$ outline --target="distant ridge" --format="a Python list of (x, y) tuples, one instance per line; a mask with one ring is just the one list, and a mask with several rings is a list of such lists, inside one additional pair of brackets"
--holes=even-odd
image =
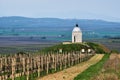
[(88, 21), (95, 21), (106, 22), (119, 23), (120, 23), (120, 22), (117, 22), (107, 21), (99, 19), (68, 19), (56, 18), (51, 18), (47, 17), (41, 18), (33, 18), (29, 17), (17, 16), (2, 16), (4, 17), (0, 17), (0, 19), (34, 19), (39, 20), (37, 19), (50, 20), (72, 20), (77, 21), (81, 20), (85, 21), (83, 20)]
[(81, 27), (85, 27), (87, 28), (89, 27), (94, 28), (98, 27), (96, 28), (101, 28), (105, 27), (103, 28), (109, 27), (109, 28), (114, 26), (115, 27), (119, 27), (120, 25), (120, 23), (116, 22), (110, 22), (102, 20), (90, 19), (66, 19), (52, 18), (31, 18), (25, 17), (15, 16), (12, 16), (8, 17), (0, 17), (0, 27), (17, 27), (21, 26), (25, 27), (29, 27), (34, 26), (32, 27), (41, 26), (62, 26), (60, 27), (65, 26), (74, 26), (74, 24), (78, 23)]

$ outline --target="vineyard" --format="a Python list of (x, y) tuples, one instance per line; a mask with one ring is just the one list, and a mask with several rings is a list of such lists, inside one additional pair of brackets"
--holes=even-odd
[[(0, 58), (0, 80), (33, 80), (40, 79), (49, 74), (55, 73), (59, 71), (64, 71), (62, 70), (70, 68), (82, 62), (87, 61), (89, 65), (91, 63), (88, 61), (91, 57), (95, 55), (96, 51), (98, 53), (105, 53), (105, 52), (102, 47), (101, 48), (98, 44), (92, 43), (85, 43), (83, 44), (69, 44), (65, 45), (61, 44), (46, 48), (42, 50), (37, 52), (38, 53), (29, 53), (21, 52), (14, 54), (1, 55)], [(85, 67), (88, 68), (88, 67), (89, 66)], [(79, 69), (80, 71), (82, 70), (80, 69)], [(96, 59), (95, 61), (97, 61)]]
[[(74, 80), (75, 77), (79, 74), (80, 74), (88, 68), (93, 65), (97, 63), (103, 58), (104, 54), (95, 54), (93, 57), (88, 60), (81, 63), (73, 66), (69, 68), (63, 70), (59, 72), (52, 74), (50, 74), (46, 76), (39, 78), (37, 79), (40, 80), (49, 80), (47, 79), (52, 80)], [(79, 79), (77, 80), (81, 80), (83, 79)], [(83, 80), (85, 80), (84, 77)]]
[(67, 68), (82, 62), (87, 60), (93, 56), (94, 54), (94, 52), (88, 53), (89, 52), (82, 53), (79, 51), (75, 51), (73, 52), (56, 53), (51, 52), (47, 54), (42, 54), (44, 53), (38, 54), (22, 54), (22, 53), (6, 56), (5, 55), (0, 57), (0, 80), (33, 80), (39, 77), (41, 77), (51, 73), (55, 73), (56, 72)]

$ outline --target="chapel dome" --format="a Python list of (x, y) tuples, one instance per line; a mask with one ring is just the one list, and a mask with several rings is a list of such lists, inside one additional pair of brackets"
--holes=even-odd
[(81, 32), (80, 27), (79, 29), (78, 25), (77, 23), (73, 30), (73, 32)]

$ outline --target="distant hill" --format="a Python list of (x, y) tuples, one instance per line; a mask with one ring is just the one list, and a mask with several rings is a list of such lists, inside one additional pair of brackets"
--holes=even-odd
[[(71, 34), (71, 32), (76, 23), (78, 23), (83, 32), (84, 37), (88, 38), (89, 37), (93, 37), (95, 38), (99, 36), (105, 37), (105, 36), (109, 37), (113, 36), (111, 37), (119, 37), (120, 35), (120, 23), (116, 22), (111, 22), (100, 20), (81, 19), (67, 19), (51, 18), (31, 18), (15, 16), (10, 16), (12, 17), (0, 17), (0, 26), (1, 32), (0, 30), (0, 35), (17, 35), (15, 36), (22, 35), (48, 35), (50, 32), (53, 37), (56, 33), (56, 35), (61, 35), (69, 37), (70, 40), (71, 36), (70, 38)], [(92, 31), (90, 32), (84, 32), (86, 31)], [(93, 36), (90, 35), (95, 35)]]
[(47, 26), (52, 27), (56, 26), (60, 27), (58, 26), (62, 27), (67, 26), (73, 27), (77, 22), (81, 27), (82, 28), (97, 29), (106, 28), (110, 28), (115, 27), (120, 29), (120, 23), (116, 22), (109, 22), (101, 20), (97, 20), (83, 19), (67, 19), (51, 18), (31, 18), (23, 17), (14, 16), (10, 17), (0, 17), (0, 27), (36, 27), (40, 26), (38, 27)]

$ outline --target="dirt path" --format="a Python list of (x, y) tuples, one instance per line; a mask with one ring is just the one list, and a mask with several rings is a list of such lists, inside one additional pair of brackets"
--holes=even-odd
[(103, 55), (104, 54), (97, 54), (94, 56), (89, 60), (85, 62), (83, 62), (70, 68), (64, 70), (53, 74), (48, 75), (37, 80), (73, 80), (74, 78), (75, 77), (80, 73), (87, 69), (88, 67), (98, 62), (98, 61), (102, 59)]

